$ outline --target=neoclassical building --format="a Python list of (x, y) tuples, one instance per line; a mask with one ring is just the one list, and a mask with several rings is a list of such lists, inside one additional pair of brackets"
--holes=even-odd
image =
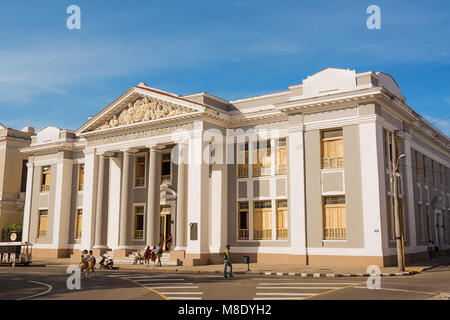
[(21, 153), (19, 149), (30, 146), (31, 137), (34, 133), (34, 128), (26, 127), (21, 130), (16, 130), (5, 126), (0, 123), (0, 242), (1, 240), (1, 232), (4, 228), (13, 224), (22, 224), (25, 200), (27, 165), (27, 156)]
[(34, 243), (34, 256), (61, 257), (78, 256), (79, 250), (93, 248), (99, 253), (112, 250), (116, 259), (149, 245), (158, 245), (160, 235), (172, 237), (171, 258), (188, 266), (221, 262), (225, 245), (230, 243), (236, 262), (248, 254), (252, 262), (321, 265), (392, 265), (396, 263), (394, 232), (391, 139), (394, 130), (398, 130), (397, 154), (404, 154), (399, 171), (400, 225), (405, 242), (407, 260), (415, 259), (425, 253), (429, 238), (444, 250), (449, 249), (450, 237), (450, 157), (449, 138), (411, 109), (391, 75), (380, 72), (357, 73), (353, 70), (327, 68), (280, 92), (228, 102), (205, 92), (181, 96), (152, 88), (143, 83), (131, 88), (74, 131), (48, 126), (32, 137), (31, 145), (21, 150), (28, 158), (27, 188), (24, 215), (24, 239)]

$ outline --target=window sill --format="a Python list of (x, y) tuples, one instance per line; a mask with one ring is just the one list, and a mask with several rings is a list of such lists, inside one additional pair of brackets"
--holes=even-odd
[(326, 242), (324, 243), (331, 242), (329, 243), (336, 242), (346, 242), (349, 240), (347, 239), (326, 239), (328, 240), (323, 239), (322, 242)]

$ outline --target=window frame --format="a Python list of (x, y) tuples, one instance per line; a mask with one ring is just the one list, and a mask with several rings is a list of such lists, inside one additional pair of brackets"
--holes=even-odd
[[(146, 204), (144, 203), (136, 203), (134, 204), (133, 205), (133, 234), (132, 232), (133, 237), (133, 241), (141, 241), (145, 240), (146, 214)], [(137, 230), (138, 218), (138, 216), (142, 216), (143, 229), (141, 230)], [(138, 231), (142, 233), (142, 237), (138, 237), (136, 236)], [(138, 214), (137, 210), (138, 208), (142, 208), (142, 213)]]
[[(37, 239), (43, 239), (47, 238), (48, 224), (48, 209), (39, 209), (38, 212), (38, 224), (37, 235)], [(45, 229), (42, 228), (42, 218), (45, 216)]]
[[(329, 128), (320, 130), (320, 137), (321, 159), (321, 169), (339, 169), (344, 168), (345, 164), (344, 139), (344, 132), (343, 127), (338, 127), (334, 128)], [(342, 147), (342, 155), (335, 157), (329, 157), (325, 158), (325, 143), (333, 141), (340, 141), (342, 146), (336, 146), (336, 154), (339, 154), (338, 150)], [(324, 138), (324, 133), (333, 131), (341, 131), (342, 133), (340, 136)], [(336, 166), (331, 166), (331, 160), (336, 158)], [(329, 160), (328, 161), (328, 166), (325, 165), (325, 159)]]
[[(249, 201), (238, 201), (237, 208), (237, 232), (238, 230), (237, 239), (240, 240), (249, 240), (250, 231), (249, 220), (249, 216), (250, 210)], [(246, 215), (246, 221), (247, 229), (242, 229), (241, 226), (241, 213), (245, 213)], [(247, 204), (247, 208), (241, 208), (241, 204)]]
[[(323, 223), (322, 230), (323, 234), (322, 237), (323, 241), (348, 241), (348, 232), (347, 213), (346, 206), (347, 204), (345, 195), (327, 195), (322, 197), (322, 211)], [(342, 228), (327, 228), (327, 209), (332, 208), (340, 209), (344, 208), (344, 219), (338, 215), (337, 219), (341, 221), (341, 225), (343, 219), (345, 222), (345, 228), (341, 227)], [(343, 229), (344, 236), (338, 237), (340, 236), (327, 236), (327, 232), (326, 229)], [(337, 198), (344, 199), (344, 203), (336, 203), (326, 204), (326, 198)]]
[[(147, 178), (147, 168), (148, 158), (146, 153), (140, 153), (135, 155), (134, 160), (134, 188), (146, 188), (147, 181), (146, 176)], [(138, 166), (141, 166), (139, 165), (143, 165), (144, 169), (144, 176), (142, 177), (138, 177)], [(144, 158), (144, 163), (139, 163), (137, 159)], [(143, 179), (143, 184), (138, 184), (138, 179)]]
[[(253, 200), (253, 213), (252, 211), (253, 218), (253, 240), (273, 240), (272, 232), (273, 228), (272, 213), (272, 200)], [(258, 221), (255, 218), (257, 214), (262, 214), (261, 222), (263, 229), (256, 229), (255, 221)], [(268, 207), (260, 208), (256, 208), (256, 203), (270, 203), (270, 208)], [(270, 225), (270, 228), (264, 229), (264, 225)], [(261, 236), (258, 235), (261, 234)]]
[[(50, 192), (51, 180), (51, 165), (46, 165), (48, 166), (42, 166), (41, 169), (41, 181), (40, 192), (42, 193), (46, 193)], [(48, 167), (48, 171), (44, 170)], [(46, 183), (48, 179), (48, 184), (46, 184)]]

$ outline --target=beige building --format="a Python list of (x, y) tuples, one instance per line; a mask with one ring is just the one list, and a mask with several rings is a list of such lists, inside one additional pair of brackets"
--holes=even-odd
[(6, 227), (13, 224), (22, 224), (23, 220), (23, 212), (25, 201), (27, 162), (27, 156), (21, 153), (18, 149), (30, 146), (31, 136), (34, 132), (33, 128), (26, 127), (20, 131), (5, 127), (0, 122), (0, 232)]
[(394, 241), (391, 144), (389, 138), (394, 130), (399, 130), (398, 152), (405, 155), (399, 173), (401, 228), (405, 241), (407, 259), (414, 259), (426, 253), (427, 239), (432, 239), (443, 250), (449, 249), (450, 237), (450, 159), (449, 138), (412, 110), (393, 78), (385, 73), (328, 68), (280, 92), (228, 102), (205, 92), (181, 96), (152, 88), (143, 83), (131, 88), (74, 131), (47, 127), (32, 137), (31, 145), (21, 150), (28, 158), (28, 178), (24, 220), (24, 238), (34, 243), (34, 254), (43, 256), (68, 257), (89, 248), (121, 258), (148, 245), (159, 245), (160, 235), (172, 237), (172, 248), (165, 254), (185, 265), (196, 265), (221, 261), (226, 244), (231, 244), (236, 261), (248, 254), (252, 262), (322, 265), (393, 265), (396, 253)]

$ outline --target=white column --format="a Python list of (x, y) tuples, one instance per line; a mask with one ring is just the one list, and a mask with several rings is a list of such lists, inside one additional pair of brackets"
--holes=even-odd
[(191, 240), (191, 231), (189, 227), (188, 236), (188, 245), (186, 253), (189, 254), (195, 254), (208, 253), (209, 242), (208, 227), (209, 227), (208, 218), (209, 178), (208, 165), (204, 163), (202, 156), (202, 152), (206, 144), (203, 143), (201, 132), (196, 132), (189, 140), (189, 154), (188, 177), (188, 225), (191, 223), (197, 223), (198, 229), (197, 240)]
[(304, 158), (303, 125), (295, 121), (288, 127), (288, 165), (289, 187), (289, 199), (288, 203), (289, 211), (289, 235), (291, 246), (291, 253), (297, 255), (307, 255), (306, 244), (306, 221), (305, 198), (305, 185), (304, 162)]
[[(33, 186), (34, 178), (33, 180), (34, 172), (34, 160), (32, 156), (30, 156), (27, 165), (27, 174), (26, 195), (24, 209), (23, 231), (22, 236), (22, 242), (28, 242), (29, 240), (30, 221), (31, 215), (31, 206), (33, 190)], [(38, 187), (40, 186), (35, 186)]]
[[(225, 249), (228, 239), (228, 227), (227, 229), (228, 222), (227, 220), (228, 216), (228, 192), (227, 175), (228, 173), (226, 164), (214, 164), (212, 168), (211, 183), (212, 183), (210, 200), (211, 198), (211, 211), (209, 215), (211, 220), (211, 243), (209, 249), (211, 253), (222, 253)], [(225, 148), (225, 145), (216, 145), (216, 148)]]
[(161, 170), (160, 165), (160, 151), (153, 146), (151, 146), (149, 154), (149, 171), (148, 192), (147, 215), (147, 246), (157, 246), (159, 243), (159, 236), (160, 202), (160, 186), (161, 182), (160, 173)]
[(109, 159), (109, 174), (108, 197), (108, 217), (107, 221), (108, 225), (107, 238), (107, 247), (114, 250), (118, 249), (119, 245), (120, 221), (120, 209), (121, 187), (121, 176), (122, 160), (121, 156), (111, 156)]
[(414, 189), (412, 173), (413, 174), (411, 147), (411, 134), (405, 134), (405, 151), (406, 157), (401, 164), (400, 162), (400, 169), (402, 165), (406, 166), (404, 172), (406, 172), (406, 184), (408, 215), (408, 225), (409, 223), (407, 238), (409, 243), (408, 247), (411, 252), (415, 252), (417, 246), (416, 229), (415, 211), (414, 194)]
[(186, 192), (187, 194), (186, 185), (186, 173), (187, 151), (185, 146), (181, 142), (178, 146), (178, 168), (177, 191), (177, 202), (176, 225), (176, 246), (174, 250), (186, 250), (186, 231), (188, 226), (186, 220), (186, 214), (187, 216), (186, 207)]
[(100, 155), (99, 164), (98, 184), (97, 193), (96, 217), (95, 230), (95, 249), (106, 248), (105, 243), (105, 238), (103, 232), (103, 226), (104, 204), (104, 187), (105, 173), (105, 169), (107, 158), (105, 155)]
[(129, 202), (129, 188), (130, 188), (129, 184), (130, 164), (132, 157), (131, 153), (128, 151), (124, 151), (123, 154), (122, 177), (122, 190), (121, 199), (120, 222), (120, 228), (119, 249), (127, 249), (129, 244), (128, 241), (130, 232), (128, 223), (129, 217), (128, 218), (130, 205)]
[(95, 153), (95, 150), (85, 150), (85, 174), (84, 181), (85, 179), (83, 194), (83, 209), (82, 230), (82, 234), (81, 245), (82, 249), (88, 249), (92, 248), (94, 241), (94, 237), (95, 213), (96, 203), (97, 185), (98, 157)]
[(382, 132), (382, 127), (374, 122), (359, 124), (360, 148), (361, 176), (363, 214), (364, 238), (364, 247), (368, 256), (383, 256), (382, 245), (381, 206), (381, 196), (383, 193), (384, 185), (381, 184), (381, 175), (383, 175), (383, 164), (384, 158)]
[(69, 240), (70, 213), (72, 182), (73, 160), (63, 158), (56, 164), (56, 171), (55, 200), (53, 228), (53, 244), (54, 248), (66, 248), (68, 244)]

